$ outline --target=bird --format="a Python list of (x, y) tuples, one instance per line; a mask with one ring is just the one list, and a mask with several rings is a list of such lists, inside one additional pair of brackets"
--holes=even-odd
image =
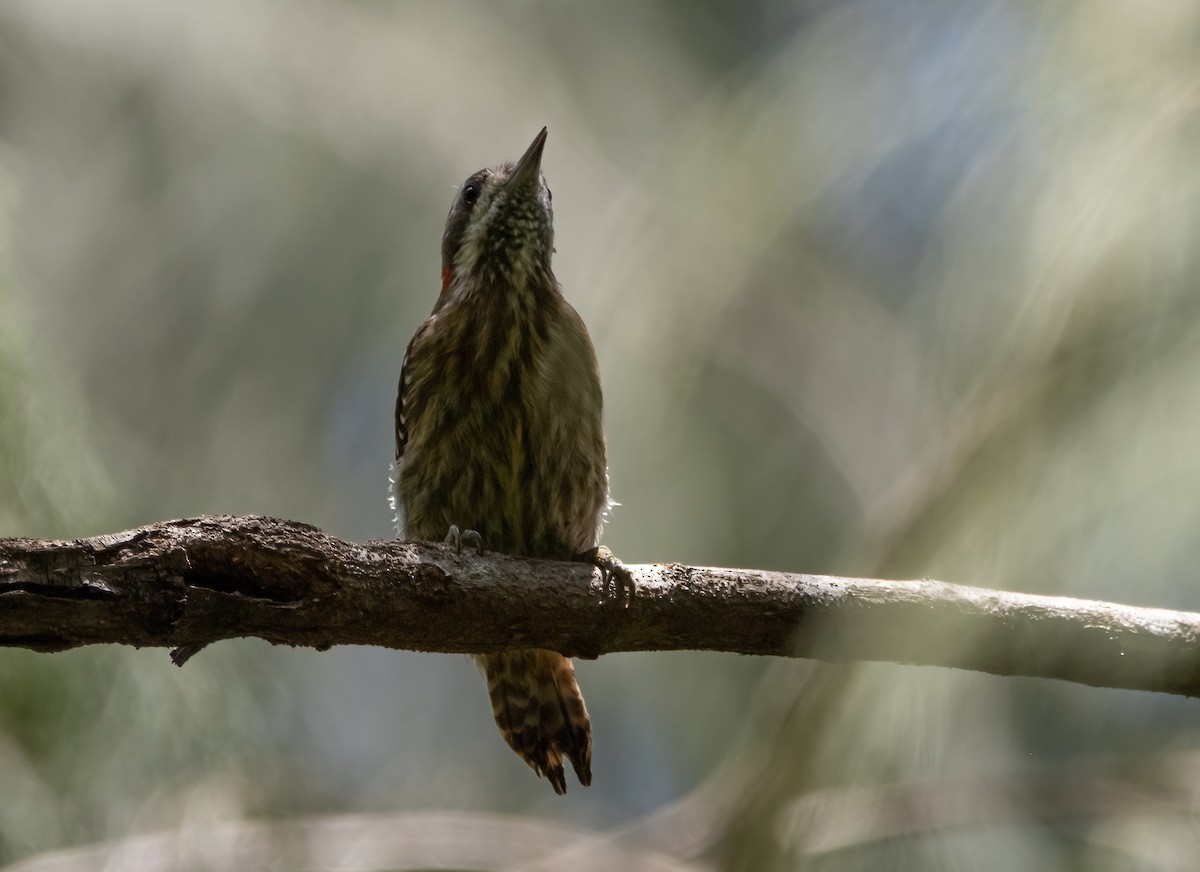
[[(543, 127), (519, 160), (479, 170), (463, 181), (452, 201), (441, 243), (441, 289), (431, 313), (409, 341), (402, 366), (395, 409), (396, 453), (390, 477), (390, 500), (401, 536), (410, 540), (451, 542), (521, 556), (595, 563), (622, 594), (634, 592), (631, 574), (598, 540), (610, 505), (602, 394), (596, 353), (583, 320), (566, 299), (551, 267), (554, 242), (552, 195), (540, 168), (548, 130)], [(566, 793), (565, 757), (583, 786), (591, 784), (591, 724), (572, 661), (556, 651), (520, 647), (498, 653), (471, 655), (485, 678), (497, 727), (507, 744), (560, 795)]]

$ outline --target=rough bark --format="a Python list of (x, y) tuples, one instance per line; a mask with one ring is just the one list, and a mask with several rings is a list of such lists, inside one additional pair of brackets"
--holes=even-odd
[(835, 662), (866, 660), (931, 665), (1200, 696), (1200, 614), (964, 587), (929, 580), (891, 581), (674, 565), (630, 566), (638, 591), (625, 607), (591, 565), (515, 558), (433, 545), (395, 542), (347, 543), (301, 523), (258, 517), (205, 517), (160, 523), (120, 533), (72, 541), (0, 539), (0, 645), (55, 651), (96, 643), (178, 647), (186, 655), (211, 642), (252, 635), (274, 643), (322, 648), (359, 643), (423, 651), (484, 653), (517, 646), (545, 647), (583, 658), (621, 651), (692, 649), (811, 658)]

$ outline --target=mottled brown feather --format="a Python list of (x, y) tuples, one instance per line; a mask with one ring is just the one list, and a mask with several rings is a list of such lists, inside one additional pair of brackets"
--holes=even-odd
[[(405, 354), (395, 410), (396, 459), (392, 495), (409, 539), (442, 540), (451, 525), (479, 532), (486, 549), (536, 557), (574, 559), (595, 548), (608, 499), (600, 381), (594, 351), (582, 319), (564, 299), (548, 262), (553, 246), (549, 193), (542, 178), (516, 188), (506, 183), (519, 169), (507, 164), (469, 177), (452, 207), (443, 242), (443, 289), (431, 317), (417, 330)], [(561, 795), (566, 787), (562, 758), (569, 759), (582, 785), (590, 784), (591, 738), (589, 716), (570, 660), (555, 652), (536, 648), (473, 657), (486, 678), (497, 724), (507, 743)]]

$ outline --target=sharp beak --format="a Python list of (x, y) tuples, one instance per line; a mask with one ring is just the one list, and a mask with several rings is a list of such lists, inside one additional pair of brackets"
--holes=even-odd
[(505, 189), (516, 190), (524, 186), (532, 180), (535, 185), (540, 173), (540, 163), (547, 136), (547, 128), (543, 127), (514, 168), (505, 185)]

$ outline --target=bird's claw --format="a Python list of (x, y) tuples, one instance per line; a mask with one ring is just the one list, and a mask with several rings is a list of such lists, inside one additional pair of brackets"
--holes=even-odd
[(584, 553), (583, 557), (601, 571), (603, 590), (606, 594), (611, 587), (617, 603), (622, 607), (628, 607), (633, 600), (637, 588), (631, 572), (606, 546), (597, 546), (596, 548)]
[(465, 543), (475, 548), (477, 552), (482, 553), (482, 535), (477, 531), (472, 529), (462, 530), (456, 525), (452, 524), (449, 529), (444, 541), (454, 546), (457, 553), (461, 555)]

